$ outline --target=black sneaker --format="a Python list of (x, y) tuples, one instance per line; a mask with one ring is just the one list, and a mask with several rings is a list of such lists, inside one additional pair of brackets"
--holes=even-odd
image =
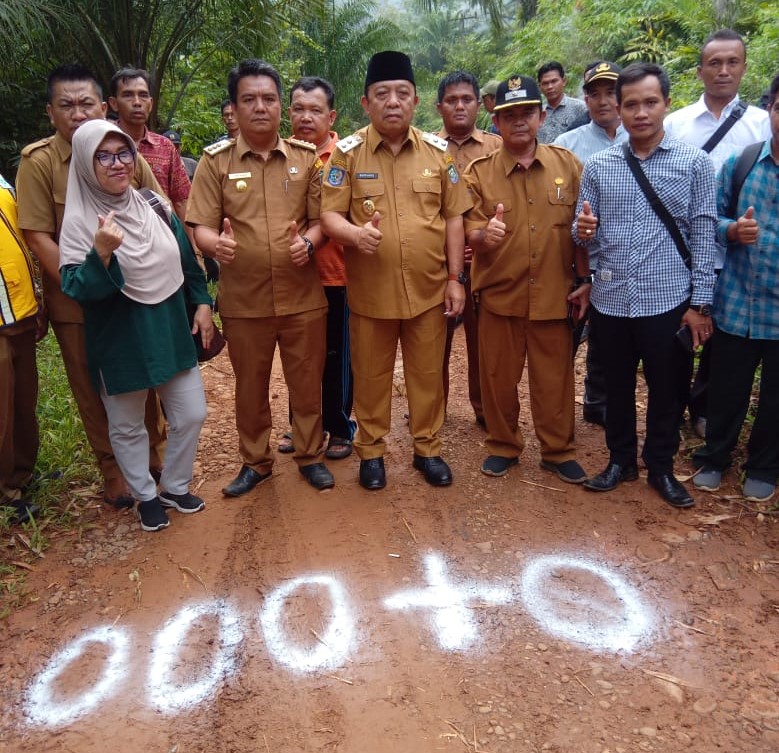
[(160, 489), (159, 498), (163, 508), (173, 508), (182, 513), (195, 513), (205, 508), (205, 502), (200, 498), (188, 492), (181, 494), (174, 494)]
[(156, 497), (151, 500), (139, 502), (136, 510), (141, 526), (144, 531), (153, 532), (163, 529), (169, 526), (169, 520), (159, 497)]

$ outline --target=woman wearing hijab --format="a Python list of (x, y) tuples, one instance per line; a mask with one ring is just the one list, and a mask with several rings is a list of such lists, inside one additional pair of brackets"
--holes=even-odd
[[(137, 512), (143, 531), (156, 531), (169, 526), (166, 507), (188, 514), (204, 509), (204, 501), (189, 492), (199, 433), (206, 416), (205, 398), (192, 335), (200, 332), (204, 347), (209, 346), (213, 333), (211, 302), (204, 279), (180, 222), (170, 213), (170, 227), (141, 194), (130, 186), (136, 158), (135, 143), (117, 127), (102, 119), (87, 122), (74, 133), (60, 248), (60, 269), (63, 291), (83, 305), (87, 359), (94, 386), (99, 391), (108, 415), (110, 441), (118, 463), (138, 504)], [(159, 393), (169, 425), (168, 443), (159, 491), (148, 469), (148, 439), (144, 422), (146, 395), (151, 387)], [(197, 307), (192, 326), (187, 315), (187, 303)]]

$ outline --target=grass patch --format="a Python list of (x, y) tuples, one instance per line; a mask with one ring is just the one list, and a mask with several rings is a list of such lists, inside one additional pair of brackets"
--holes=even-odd
[(99, 490), (101, 478), (94, 456), (88, 443), (78, 411), (68, 383), (57, 341), (51, 331), (37, 346), (37, 360), (39, 375), (39, 396), (37, 410), (40, 435), (40, 447), (35, 477), (30, 487), (30, 499), (41, 508), (34, 520), (13, 529), (9, 526), (8, 508), (0, 508), (0, 540), (2, 544), (0, 555), (0, 619), (19, 604), (24, 594), (24, 573), (13, 561), (28, 562), (46, 549), (53, 532), (74, 528), (80, 516), (80, 504)]

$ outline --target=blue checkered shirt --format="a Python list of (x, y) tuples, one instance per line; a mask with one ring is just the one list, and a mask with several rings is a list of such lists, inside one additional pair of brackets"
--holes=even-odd
[[(689, 298), (694, 305), (711, 303), (715, 281), (716, 187), (713, 167), (707, 155), (699, 149), (664, 136), (652, 154), (639, 162), (653, 187), (677, 224), (691, 252), (692, 272), (686, 267), (672, 237), (650, 205), (626, 162), (622, 145), (613, 146), (594, 155), (585, 163), (576, 212), (580, 212), (584, 199), (590, 203), (593, 213), (599, 220), (598, 229), (593, 238), (600, 246), (590, 301), (599, 312), (611, 316), (635, 318), (656, 315), (669, 311)], [(573, 237), (577, 239), (577, 221), (573, 224)]]
[[(715, 290), (713, 312), (716, 325), (729, 334), (756, 339), (779, 340), (779, 208), (779, 166), (772, 160), (770, 142), (766, 140), (755, 165), (744, 181), (737, 206), (737, 217), (726, 217), (731, 198), (733, 174), (738, 155), (733, 155), (726, 160), (718, 176), (718, 236), (727, 249), (724, 265)], [(728, 225), (744, 214), (750, 206), (754, 207), (759, 230), (757, 243), (752, 245), (728, 244), (725, 235)]]

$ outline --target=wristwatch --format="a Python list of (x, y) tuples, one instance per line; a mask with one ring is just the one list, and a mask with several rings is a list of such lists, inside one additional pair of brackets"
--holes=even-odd
[(469, 278), (465, 271), (462, 271), (457, 274), (450, 273), (448, 276), (448, 281), (456, 281), (463, 285), (464, 285), (468, 282)]
[(575, 276), (575, 286), (578, 287), (584, 284), (588, 284), (593, 285), (593, 278), (592, 274), (588, 274), (583, 276)]
[(707, 304), (699, 304), (697, 305), (691, 305), (688, 307), (692, 310), (705, 317), (710, 317), (712, 313), (711, 305)]
[(305, 236), (301, 236), (306, 245), (309, 259), (313, 256), (314, 252), (314, 244), (309, 238)]

